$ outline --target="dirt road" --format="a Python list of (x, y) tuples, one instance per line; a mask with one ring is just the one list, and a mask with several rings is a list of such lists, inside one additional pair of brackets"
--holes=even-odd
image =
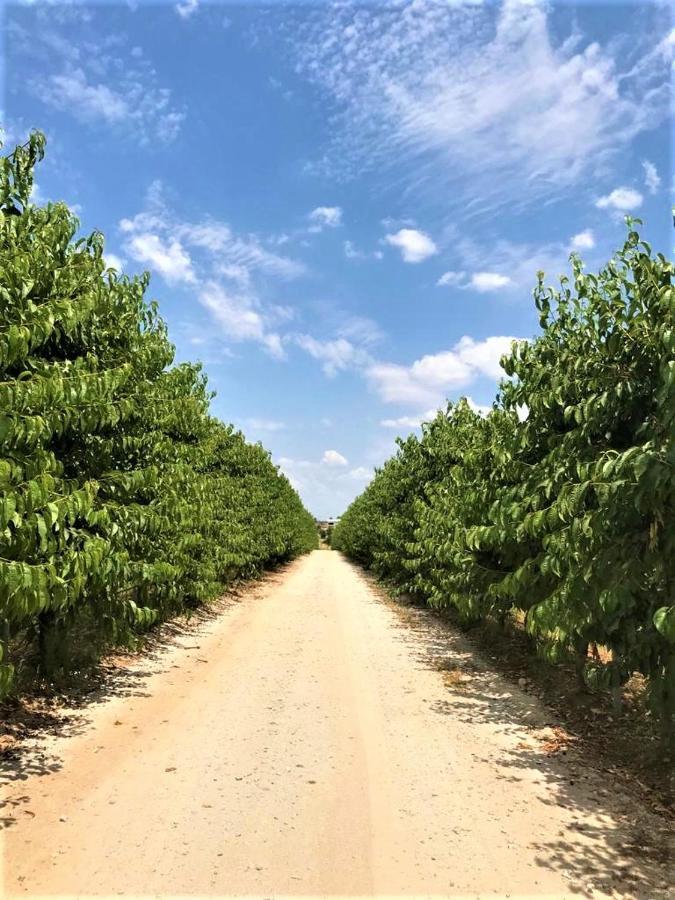
[[(357, 571), (334, 552), (316, 551), (256, 586), (240, 601), (151, 660), (138, 660), (107, 701), (88, 707), (75, 735), (36, 747), (31, 760), (7, 772), (3, 791), (5, 890), (8, 895), (433, 895), (664, 896), (665, 870), (623, 855), (628, 836), (620, 815), (631, 803), (606, 791), (607, 785), (545, 752), (546, 714), (515, 686), (502, 681), (472, 656), (460, 638), (410, 630)], [(448, 677), (448, 668), (466, 666), (467, 675)]]

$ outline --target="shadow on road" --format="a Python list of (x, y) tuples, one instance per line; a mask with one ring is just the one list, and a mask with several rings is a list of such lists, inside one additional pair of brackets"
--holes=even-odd
[(211, 622), (237, 603), (248, 586), (264, 588), (277, 584), (284, 576), (285, 566), (265, 575), (264, 581), (243, 586), (241, 592), (233, 590), (218, 600), (193, 612), (189, 618), (183, 616), (160, 624), (144, 637), (143, 646), (136, 652), (115, 652), (91, 669), (73, 674), (64, 684), (45, 686), (15, 700), (0, 704), (0, 831), (16, 825), (22, 816), (32, 816), (29, 807), (31, 799), (23, 784), (30, 779), (52, 775), (63, 767), (63, 758), (55, 747), (59, 740), (82, 734), (91, 728), (87, 710), (116, 698), (149, 697), (148, 682), (151, 676), (167, 672), (166, 652), (175, 646), (188, 650), (198, 649), (200, 638)]
[(563, 807), (570, 811), (572, 825), (554, 841), (543, 841), (534, 833), (530, 842), (537, 854), (537, 865), (563, 873), (574, 890), (589, 897), (596, 891), (648, 900), (669, 897), (675, 878), (673, 817), (667, 808), (653, 801), (653, 796), (621, 776), (612, 767), (592, 766), (580, 738), (561, 724), (555, 713), (537, 698), (493, 670), (487, 657), (451, 624), (439, 620), (429, 608), (390, 599), (373, 578), (365, 575), (375, 596), (397, 612), (394, 622), (402, 640), (420, 668), (437, 670), (445, 686), (447, 698), (428, 705), (435, 713), (474, 726), (489, 724), (504, 737), (501, 751), (475, 758), (493, 768), (496, 778), (515, 783), (537, 781), (546, 785), (538, 800), (545, 805)]

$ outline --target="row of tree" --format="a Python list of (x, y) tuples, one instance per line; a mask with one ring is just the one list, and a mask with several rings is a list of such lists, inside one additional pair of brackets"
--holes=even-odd
[[(653, 705), (661, 713), (665, 735), (672, 733), (675, 693), (675, 299), (672, 264), (642, 241), (630, 220), (626, 244), (598, 274), (586, 274), (579, 258), (572, 256), (573, 280), (562, 279), (559, 290), (546, 288), (541, 273), (534, 294), (542, 332), (531, 341), (517, 343), (502, 361), (505, 376), (490, 414), (481, 417), (462, 400), (422, 427), (422, 436), (398, 441), (399, 449), (347, 511), (336, 528), (332, 544), (398, 586), (438, 607), (453, 606), (468, 620), (518, 618), (540, 650), (552, 660), (576, 658), (580, 675), (589, 686), (613, 688), (618, 697), (622, 684), (636, 671), (649, 678)], [(588, 652), (600, 646), (608, 653)]]
[(317, 528), (292, 487), (260, 445), (247, 443), (242, 434), (209, 415), (210, 392), (197, 364), (173, 365), (174, 351), (155, 304), (145, 301), (148, 276), (129, 278), (105, 267), (101, 234), (77, 240), (78, 221), (64, 204), (32, 205), (33, 169), (44, 153), (44, 137), (35, 132), (28, 142), (0, 160), (0, 606), (1, 639), (0, 691), (10, 687), (16, 664), (29, 664), (34, 657), (44, 674), (51, 675), (177, 611), (214, 598), (229, 583), (315, 547)]

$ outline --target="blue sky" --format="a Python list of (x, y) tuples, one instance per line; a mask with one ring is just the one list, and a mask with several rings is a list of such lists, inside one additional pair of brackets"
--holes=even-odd
[(109, 263), (129, 274), (147, 270), (180, 359), (201, 359), (216, 392), (213, 412), (266, 445), (316, 516), (339, 515), (405, 433), (445, 401), (466, 395), (478, 406), (489, 405), (495, 395), (499, 357), (513, 337), (532, 337), (538, 325), (530, 294), (540, 267), (552, 282), (568, 268), (568, 253), (577, 248), (590, 268), (599, 266), (622, 241), (626, 212), (645, 219), (645, 236), (663, 253), (671, 250), (670, 78), (673, 35), (669, 7), (650, 3), (441, 2), (437, 0), (372, 4), (210, 4), (197, 0), (169, 3), (58, 4), (38, 1), (4, 7), (4, 122), (9, 146), (38, 126), (48, 137), (48, 156), (38, 171), (36, 199), (64, 200), (76, 208), (84, 232), (103, 230)]

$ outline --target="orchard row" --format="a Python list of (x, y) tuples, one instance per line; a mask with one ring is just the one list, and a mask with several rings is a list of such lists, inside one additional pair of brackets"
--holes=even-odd
[[(464, 401), (450, 405), (422, 429), (422, 436), (399, 440), (399, 449), (347, 511), (336, 528), (332, 544), (397, 586), (437, 607), (453, 606), (468, 620), (515, 618), (524, 625), (539, 651), (553, 660), (576, 658), (580, 675), (590, 687), (614, 688), (615, 693), (635, 671), (649, 678), (653, 706), (661, 712), (665, 735), (672, 726), (675, 701), (675, 350), (673, 266), (630, 229), (624, 246), (598, 274), (586, 273), (579, 258), (572, 257), (573, 279), (562, 279), (559, 290), (545, 288), (541, 272), (534, 296), (542, 331), (531, 341), (517, 343), (502, 361), (505, 376), (489, 415), (480, 416)], [(596, 645), (609, 652), (588, 653)]]
[(210, 392), (197, 364), (173, 365), (174, 351), (155, 305), (146, 301), (147, 276), (127, 278), (105, 267), (101, 234), (75, 241), (78, 223), (65, 204), (49, 204), (41, 208), (30, 203), (34, 167), (43, 154), (43, 137), (35, 132), (28, 143), (0, 161), (0, 618), (3, 656), (0, 665), (0, 689), (8, 690), (17, 666), (36, 666), (49, 676), (98, 653), (105, 645), (126, 640), (159, 619), (217, 596), (226, 584), (309, 550), (317, 541), (314, 522), (290, 484), (272, 462), (267, 451), (209, 415)]

